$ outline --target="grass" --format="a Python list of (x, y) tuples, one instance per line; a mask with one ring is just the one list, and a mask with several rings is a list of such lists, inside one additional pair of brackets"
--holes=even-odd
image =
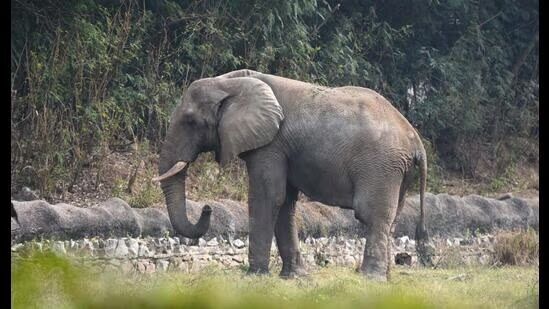
[(35, 253), (23, 259), (12, 261), (12, 303), (14, 308), (40, 307), (67, 308), (135, 308), (189, 307), (198, 308), (382, 308), (482, 308), (537, 307), (539, 293), (538, 268), (513, 266), (494, 268), (420, 269), (393, 267), (391, 283), (374, 283), (366, 280), (350, 268), (328, 267), (314, 270), (308, 279), (282, 280), (275, 275), (267, 276), (246, 276), (242, 269), (222, 269), (218, 267), (211, 267), (196, 273), (167, 272), (149, 275), (102, 272), (90, 267), (84, 267), (63, 258), (43, 253)]
[(525, 231), (516, 231), (502, 232), (497, 235), (494, 250), (494, 260), (502, 264), (513, 265), (518, 265), (539, 264), (539, 236), (536, 231), (532, 229), (529, 229)]

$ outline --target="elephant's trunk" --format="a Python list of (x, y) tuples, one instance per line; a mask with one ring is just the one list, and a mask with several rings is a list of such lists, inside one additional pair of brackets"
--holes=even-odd
[(204, 235), (208, 230), (210, 223), (210, 218), (212, 210), (210, 206), (206, 205), (202, 210), (201, 216), (196, 224), (192, 224), (189, 220), (187, 215), (186, 204), (185, 181), (186, 176), (184, 171), (161, 182), (161, 186), (166, 199), (166, 203), (170, 220), (175, 231), (185, 237), (190, 238), (198, 238)]

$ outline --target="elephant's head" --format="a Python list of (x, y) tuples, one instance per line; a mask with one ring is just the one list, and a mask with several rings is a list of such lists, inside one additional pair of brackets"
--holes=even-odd
[(200, 152), (215, 151), (216, 159), (223, 166), (240, 153), (261, 147), (271, 142), (277, 133), (281, 122), (284, 118), (282, 110), (271, 88), (259, 79), (248, 77), (237, 77), (233, 78), (223, 76), (214, 78), (207, 78), (195, 81), (189, 87), (172, 115), (166, 139), (162, 147), (159, 164), (159, 176), (155, 180), (160, 181), (166, 200), (170, 220), (176, 232), (188, 238), (199, 238), (208, 231), (211, 209), (208, 205), (203, 208), (199, 221), (194, 225), (189, 222), (186, 211), (185, 176), (189, 163), (194, 161)]

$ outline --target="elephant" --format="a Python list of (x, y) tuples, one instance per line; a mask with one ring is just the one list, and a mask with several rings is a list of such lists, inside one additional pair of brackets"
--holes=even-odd
[(369, 280), (388, 281), (390, 269), (390, 235), (394, 232), (395, 220), (404, 205), (406, 189), (416, 177), (415, 170), (420, 172), (420, 216), (416, 231), (418, 243), (427, 241), (428, 236), (424, 221), (424, 195), (426, 184), (427, 162), (426, 152), (417, 131), (389, 101), (373, 90), (356, 86), (326, 87), (246, 69), (242, 69), (214, 77), (196, 80), (190, 84), (171, 116), (166, 138), (161, 147), (158, 169), (159, 175), (154, 180), (159, 182), (165, 196), (169, 217), (175, 231), (185, 237), (198, 238), (208, 230), (212, 208), (205, 205), (197, 222), (193, 224), (189, 221), (186, 211), (185, 179), (188, 166), (202, 152), (214, 152), (216, 161), (223, 167), (237, 157), (245, 161), (249, 182), (248, 202), (249, 212), (249, 273), (260, 274), (269, 273), (269, 260), (272, 241), (274, 235), (283, 264), (280, 276), (286, 279), (309, 275), (299, 251), (295, 209), (299, 192), (326, 205), (354, 210), (354, 217), (364, 224), (367, 238), (362, 264), (358, 270)]

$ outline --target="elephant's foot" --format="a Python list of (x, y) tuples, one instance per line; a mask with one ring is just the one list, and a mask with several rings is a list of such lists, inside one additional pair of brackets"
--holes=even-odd
[(296, 266), (289, 268), (283, 268), (279, 276), (284, 279), (293, 279), (298, 278), (309, 277), (309, 274), (305, 267), (301, 265), (297, 266)]
[(269, 275), (270, 273), (268, 269), (269, 268), (259, 267), (252, 267), (250, 266), (246, 273), (248, 275)]
[(379, 270), (366, 270), (362, 267), (358, 269), (355, 270), (360, 273), (368, 280), (370, 280), (378, 282), (387, 282), (389, 279), (389, 275), (387, 271), (388, 270), (383, 271)]

